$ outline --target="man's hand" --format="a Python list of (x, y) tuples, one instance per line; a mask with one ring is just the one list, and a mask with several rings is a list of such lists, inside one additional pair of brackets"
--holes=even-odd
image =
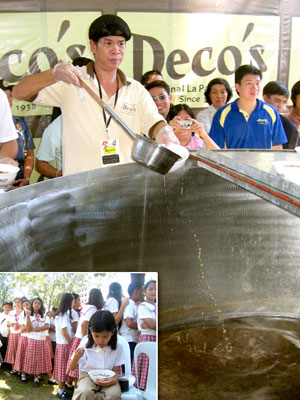
[(76, 67), (71, 64), (63, 62), (59, 62), (59, 63), (55, 65), (52, 71), (53, 76), (56, 81), (63, 81), (70, 84), (74, 84), (76, 86), (80, 87), (80, 83), (78, 77), (83, 79), (83, 74), (81, 70), (77, 67)]
[(16, 189), (24, 186), (29, 185), (29, 179), (25, 178), (20, 178), (22, 179), (15, 180), (14, 184), (8, 189), (11, 190)]
[(179, 145), (180, 143), (178, 139), (174, 133), (172, 128), (168, 125), (162, 128), (161, 128), (156, 136), (155, 141), (160, 144), (163, 144), (168, 147), (169, 146), (172, 144), (176, 144)]

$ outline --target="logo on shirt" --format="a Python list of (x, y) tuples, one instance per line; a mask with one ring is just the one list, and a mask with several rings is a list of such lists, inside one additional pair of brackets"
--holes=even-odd
[(137, 105), (133, 104), (124, 103), (122, 106), (122, 112), (126, 113), (127, 114), (135, 114), (136, 112), (136, 106)]
[(258, 124), (261, 125), (268, 125), (268, 120), (266, 119), (259, 118), (257, 121)]

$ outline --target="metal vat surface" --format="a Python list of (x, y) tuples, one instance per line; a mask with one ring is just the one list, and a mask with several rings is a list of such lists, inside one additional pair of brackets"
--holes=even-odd
[(56, 179), (0, 195), (0, 261), (1, 271), (159, 271), (159, 295), (160, 327), (165, 328), (199, 319), (232, 315), (256, 314), (269, 315), (299, 315), (299, 273), (300, 218), (198, 166), (196, 162), (189, 160), (184, 168), (172, 174), (162, 176), (136, 164), (129, 164)]

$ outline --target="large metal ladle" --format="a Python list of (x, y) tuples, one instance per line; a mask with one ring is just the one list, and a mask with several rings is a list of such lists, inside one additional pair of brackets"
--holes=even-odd
[(132, 159), (145, 166), (153, 170), (162, 174), (166, 174), (180, 157), (180, 156), (162, 145), (158, 144), (153, 140), (147, 137), (140, 135), (135, 135), (131, 130), (115, 113), (83, 80), (79, 78), (80, 84), (97, 103), (119, 124), (134, 141), (131, 153)]

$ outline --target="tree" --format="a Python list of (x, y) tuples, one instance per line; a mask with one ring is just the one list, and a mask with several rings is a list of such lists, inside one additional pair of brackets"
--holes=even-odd
[(62, 294), (68, 292), (76, 292), (81, 290), (85, 287), (89, 286), (89, 275), (85, 273), (69, 273), (56, 272), (52, 273), (24, 273), (12, 274), (15, 284), (19, 289), (23, 288), (24, 294), (31, 299), (35, 297), (40, 297), (43, 301), (49, 311), (53, 306), (58, 306)]
[(13, 280), (12, 274), (5, 273), (1, 273), (0, 276), (0, 305), (2, 305), (4, 301), (12, 301), (15, 296), (13, 294), (14, 291)]

